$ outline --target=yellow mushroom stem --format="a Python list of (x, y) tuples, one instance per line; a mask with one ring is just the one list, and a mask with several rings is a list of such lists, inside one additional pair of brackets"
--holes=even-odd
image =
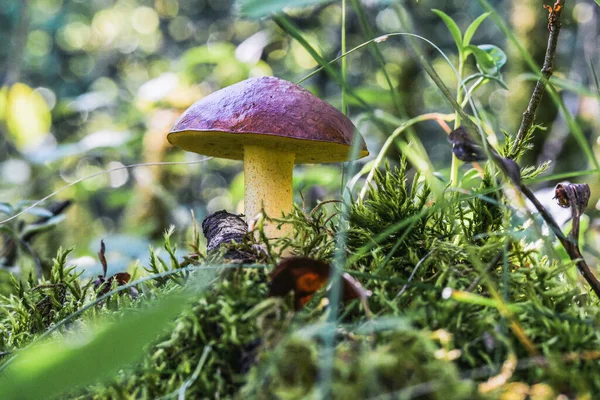
[[(292, 209), (293, 200), (292, 189), (292, 178), (295, 159), (295, 153), (280, 151), (272, 148), (248, 145), (244, 147), (245, 213), (247, 223), (253, 221), (262, 210), (271, 218), (279, 218), (284, 214), (289, 214)], [(283, 224), (279, 230), (276, 223), (264, 223), (264, 231), (268, 239), (289, 236), (293, 227), (289, 224)]]

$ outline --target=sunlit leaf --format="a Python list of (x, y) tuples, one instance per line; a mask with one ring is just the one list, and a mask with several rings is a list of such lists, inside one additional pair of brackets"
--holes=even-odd
[(35, 147), (39, 145), (44, 136), (49, 132), (51, 124), (51, 116), (49, 107), (41, 95), (25, 84), (17, 83), (13, 85), (8, 93), (6, 108), (6, 121), (9, 129), (9, 133), (15, 145), (21, 150)]
[(288, 7), (302, 7), (315, 5), (327, 2), (332, 0), (272, 0), (268, 1), (262, 0), (237, 0), (236, 3), (239, 15), (251, 18), (260, 18), (279, 12)]
[(448, 15), (441, 10), (433, 9), (432, 11), (441, 18), (447, 27), (451, 34), (457, 46), (459, 52), (462, 52), (463, 46), (463, 41), (460, 29), (454, 20)]
[(463, 46), (467, 46), (469, 45), (472, 38), (476, 32), (480, 25), (491, 13), (492, 12), (488, 12), (481, 15), (470, 24), (468, 28), (467, 28), (463, 37)]

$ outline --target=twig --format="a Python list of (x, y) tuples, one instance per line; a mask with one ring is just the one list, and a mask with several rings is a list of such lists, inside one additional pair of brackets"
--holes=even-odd
[[(598, 298), (600, 298), (600, 281), (596, 278), (584, 259), (579, 249), (577, 238), (578, 225), (574, 225), (576, 231), (571, 233), (570, 238), (566, 237), (557, 223), (535, 196), (531, 190), (521, 180), (519, 167), (514, 161), (500, 156), (489, 144), (484, 138), (477, 134), (477, 127), (465, 120), (466, 124), (465, 129), (471, 133), (470, 137), (485, 148), (490, 160), (494, 162), (520, 191), (529, 199), (565, 249), (570, 258), (576, 265)], [(564, 5), (564, 1), (557, 0), (553, 7), (545, 6), (550, 9), (549, 22), (550, 37), (541, 81), (537, 84), (524, 116), (522, 127), (526, 133), (533, 123), (534, 115), (544, 90), (543, 84), (552, 72), (552, 67), (560, 25), (560, 13)], [(435, 71), (429, 71), (426, 67), (426, 70), (434, 80), (445, 96), (454, 106), (457, 111), (461, 111), (454, 100), (449, 94)], [(573, 210), (573, 216), (577, 215), (575, 211), (580, 214), (582, 210)], [(522, 137), (517, 136), (515, 143), (518, 144)], [(569, 206), (574, 207), (579, 206), (573, 201)], [(513, 146), (512, 154), (516, 153)], [(574, 224), (579, 224), (577, 219)]]
[(524, 184), (520, 183), (519, 187), (521, 191), (533, 204), (565, 249), (571, 260), (575, 261), (577, 267), (588, 283), (596, 295), (600, 298), (600, 283), (591, 270), (582, 255), (578, 245), (578, 233), (579, 217), (575, 218), (575, 210), (572, 208), (578, 206), (575, 204), (571, 204), (573, 216), (573, 229), (571, 233), (571, 238), (566, 237), (552, 216), (547, 211), (535, 196), (531, 190)]
[(518, 148), (523, 139), (532, 126), (534, 122), (536, 112), (545, 91), (545, 86), (549, 83), (549, 79), (553, 72), (553, 68), (559, 34), (561, 26), (560, 17), (565, 0), (557, 0), (553, 7), (543, 6), (549, 10), (548, 27), (550, 32), (544, 62), (541, 71), (541, 75), (536, 84), (527, 108), (523, 114), (523, 118), (511, 150), (511, 155), (516, 156)]

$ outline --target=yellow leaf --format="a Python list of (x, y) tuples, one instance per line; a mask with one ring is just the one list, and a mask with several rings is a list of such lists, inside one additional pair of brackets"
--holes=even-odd
[(24, 150), (33, 148), (39, 145), (45, 135), (49, 132), (51, 124), (51, 116), (49, 107), (41, 95), (25, 84), (21, 83), (16, 83), (11, 87), (7, 97), (7, 102), (5, 108), (5, 115), (6, 121), (12, 141), (19, 150)]

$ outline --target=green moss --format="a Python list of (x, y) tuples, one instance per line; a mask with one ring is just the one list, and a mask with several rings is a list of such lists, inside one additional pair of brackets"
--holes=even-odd
[[(509, 226), (511, 212), (488, 174), (473, 196), (447, 193), (445, 199), (435, 199), (418, 176), (408, 185), (405, 164), (378, 173), (364, 200), (350, 208), (346, 268), (374, 293), (368, 301), (375, 317), (368, 321), (358, 301), (343, 305), (339, 313), (331, 391), (336, 399), (376, 397), (441, 399), (487, 397), (477, 392), (477, 384), (500, 372), (503, 363), (514, 354), (519, 360), (515, 370), (490, 396), (494, 397), (514, 383), (530, 385), (543, 382), (556, 392), (572, 397), (600, 392), (600, 346), (598, 301), (578, 282), (565, 278), (570, 265), (543, 254), (521, 222)], [(195, 297), (135, 365), (121, 371), (114, 379), (79, 390), (72, 397), (103, 399), (177, 397), (183, 390), (188, 398), (317, 398), (322, 370), (328, 367), (322, 334), (328, 314), (321, 291), (301, 312), (294, 312), (292, 298), (268, 299), (268, 270), (277, 260), (277, 255), (267, 251), (258, 261), (269, 263), (265, 268), (240, 267), (223, 271), (210, 290)], [(180, 290), (194, 272), (183, 272), (168, 233), (165, 237), (166, 260), (151, 252), (148, 272), (162, 276), (137, 286), (141, 295), (135, 300), (124, 294), (96, 304), (96, 296), (89, 283), (82, 283), (72, 269), (65, 268), (66, 251), (58, 253), (50, 277), (42, 282), (13, 282), (15, 294), (0, 298), (0, 360), (32, 342), (44, 332), (85, 305), (95, 305), (59, 331), (76, 330), (103, 315), (118, 320), (122, 310), (136, 308), (171, 291)], [(294, 225), (294, 236), (280, 242), (295, 253), (329, 261), (336, 250), (335, 240), (340, 224), (333, 211), (321, 206), (309, 212), (296, 208), (289, 219)], [(511, 316), (465, 297), (444, 298), (441, 293), (448, 287), (489, 299), (498, 297), (515, 312)], [(221, 262), (218, 255), (200, 257), (196, 240), (186, 265), (197, 264), (199, 268)], [(256, 243), (246, 242), (236, 247), (256, 254)], [(530, 353), (515, 327), (534, 345), (536, 353)], [(398, 229), (385, 235), (395, 225)]]

